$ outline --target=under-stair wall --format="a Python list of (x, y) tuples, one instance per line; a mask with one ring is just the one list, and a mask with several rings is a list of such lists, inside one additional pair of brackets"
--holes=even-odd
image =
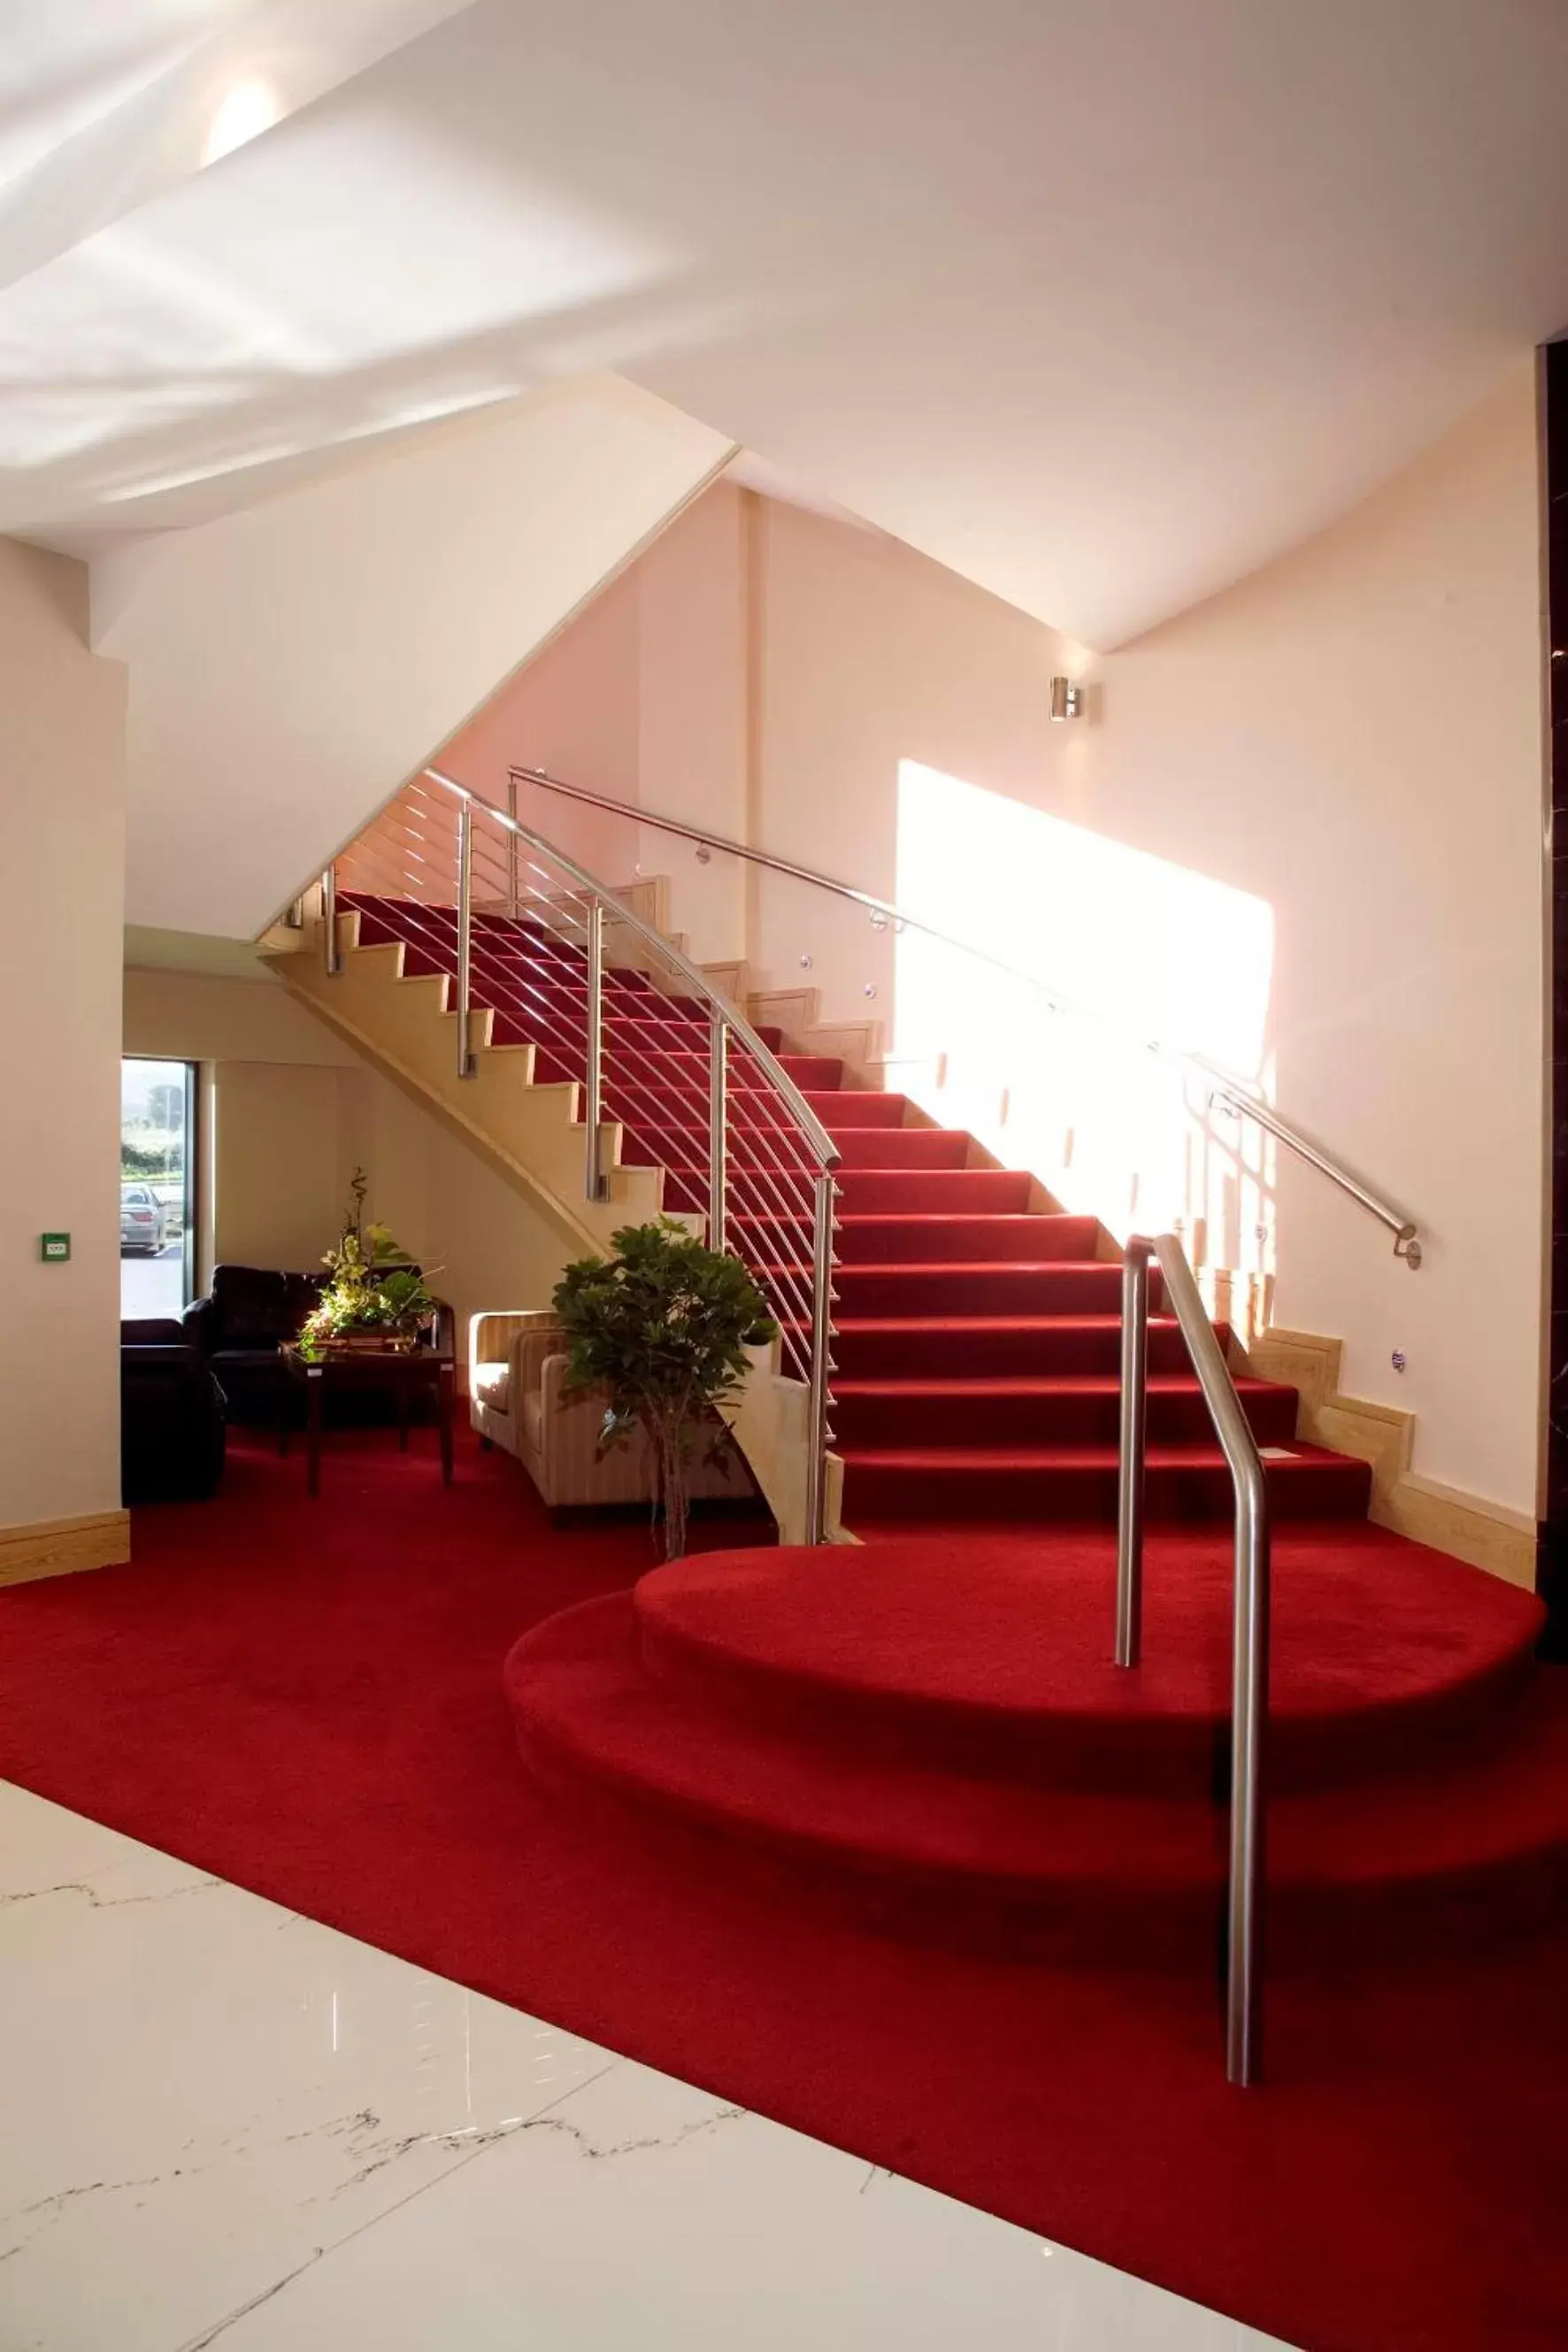
[[(335, 917), (336, 968), (329, 971), (324, 924), (317, 913), (300, 932), (274, 931), (268, 961), (294, 994), (377, 1070), (435, 1116), (508, 1182), (558, 1240), (561, 1260), (608, 1248), (616, 1227), (670, 1213), (701, 1231), (703, 1221), (689, 1176), (660, 1164), (647, 1140), (608, 1118), (599, 1131), (604, 1197), (594, 1198), (584, 1186), (587, 1140), (581, 1081), (557, 1064), (556, 1033), (547, 1025), (536, 1044), (514, 1034), (528, 1019), (497, 1013), (489, 963), (482, 958), (469, 1022), (469, 1068), (459, 1071), (454, 909), (417, 898), (376, 898), (362, 893)], [(731, 1427), (787, 1542), (804, 1540), (811, 1521), (807, 1393), (798, 1338), (786, 1329), (769, 1345), (752, 1350), (752, 1372)], [(606, 1044), (609, 1055), (625, 1055), (679, 1010), (640, 970), (610, 962), (606, 977)], [(822, 1517), (830, 1539), (839, 1531), (840, 1465), (830, 1457), (824, 1475)], [(703, 1058), (709, 1039), (706, 1013), (687, 1004), (682, 1011)], [(548, 969), (546, 989), (574, 984), (569, 964)], [(531, 957), (541, 949), (538, 932), (517, 925), (518, 943)], [(510, 933), (503, 917), (488, 918), (491, 943)], [(508, 1307), (548, 1304), (548, 1284), (536, 1299), (498, 1301)], [(608, 956), (616, 954), (616, 927), (606, 926)], [(654, 1047), (655, 1069), (668, 1055)]]
[(435, 751), (698, 490), (731, 451), (723, 437), (615, 376), (581, 376), (497, 411), (451, 423), (325, 481), (279, 496), (252, 509), (100, 558), (93, 572), (94, 646), (129, 665), (128, 919), (139, 925), (242, 938), (255, 935)]

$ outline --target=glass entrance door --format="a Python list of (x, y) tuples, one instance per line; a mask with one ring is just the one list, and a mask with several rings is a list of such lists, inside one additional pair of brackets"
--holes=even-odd
[(193, 1295), (195, 1266), (195, 1064), (128, 1056), (122, 1060), (121, 1208), (121, 1318), (178, 1318)]

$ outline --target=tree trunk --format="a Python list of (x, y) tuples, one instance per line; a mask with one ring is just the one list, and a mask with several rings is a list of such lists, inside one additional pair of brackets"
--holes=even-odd
[(682, 1443), (682, 1417), (660, 1417), (653, 1433), (664, 1519), (664, 1557), (667, 1562), (685, 1556), (689, 1507), (686, 1456)]

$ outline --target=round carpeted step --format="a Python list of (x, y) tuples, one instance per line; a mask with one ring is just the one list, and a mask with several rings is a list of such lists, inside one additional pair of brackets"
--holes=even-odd
[[(701, 1555), (657, 1570), (638, 1581), (633, 1602), (646, 1670), (695, 1699), (931, 1761), (1077, 1786), (1208, 1791), (1223, 1769), (1229, 1717), (1232, 1553), (1226, 1531), (1152, 1530), (1146, 1542), (1143, 1662), (1131, 1673), (1113, 1664), (1115, 1538), (1105, 1528), (1053, 1530), (1048, 1543), (975, 1529), (935, 1538), (896, 1535), (858, 1550), (808, 1548)], [(1273, 1545), (1272, 1768), (1277, 1786), (1297, 1786), (1446, 1756), (1509, 1711), (1530, 1675), (1543, 1613), (1535, 1597), (1373, 1527), (1280, 1529)]]
[[(628, 1595), (583, 1602), (526, 1633), (508, 1656), (504, 1683), (524, 1761), (562, 1796), (637, 1811), (645, 1835), (666, 1835), (691, 1861), (731, 1874), (743, 1861), (895, 1933), (1064, 1959), (1149, 1967), (1199, 1964), (1214, 1952), (1225, 1891), (1226, 1811), (1198, 1798), (1067, 1791), (868, 1752), (851, 1757), (804, 1729), (691, 1705), (642, 1671)], [(1558, 1676), (1544, 1673), (1502, 1748), (1360, 1784), (1275, 1796), (1268, 1809), (1268, 1925), (1271, 1965), (1283, 1968), (1355, 1961), (1517, 1933), (1554, 1916), (1568, 1895), (1568, 1693)]]

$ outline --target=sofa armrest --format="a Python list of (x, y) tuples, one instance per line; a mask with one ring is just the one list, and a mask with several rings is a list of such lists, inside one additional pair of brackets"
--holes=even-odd
[(500, 1363), (510, 1359), (515, 1340), (523, 1334), (542, 1327), (556, 1328), (554, 1316), (551, 1309), (527, 1310), (489, 1310), (474, 1313), (468, 1318), (468, 1362), (470, 1376), (474, 1366), (482, 1362)]
[(217, 1317), (215, 1299), (209, 1296), (195, 1301), (184, 1309), (181, 1319), (187, 1342), (195, 1348), (205, 1358), (211, 1355), (216, 1343), (217, 1328)]
[(513, 1394), (520, 1398), (537, 1391), (543, 1393), (546, 1410), (554, 1410), (560, 1386), (564, 1379), (567, 1359), (561, 1328), (553, 1317), (517, 1334), (511, 1342), (510, 1358)]

